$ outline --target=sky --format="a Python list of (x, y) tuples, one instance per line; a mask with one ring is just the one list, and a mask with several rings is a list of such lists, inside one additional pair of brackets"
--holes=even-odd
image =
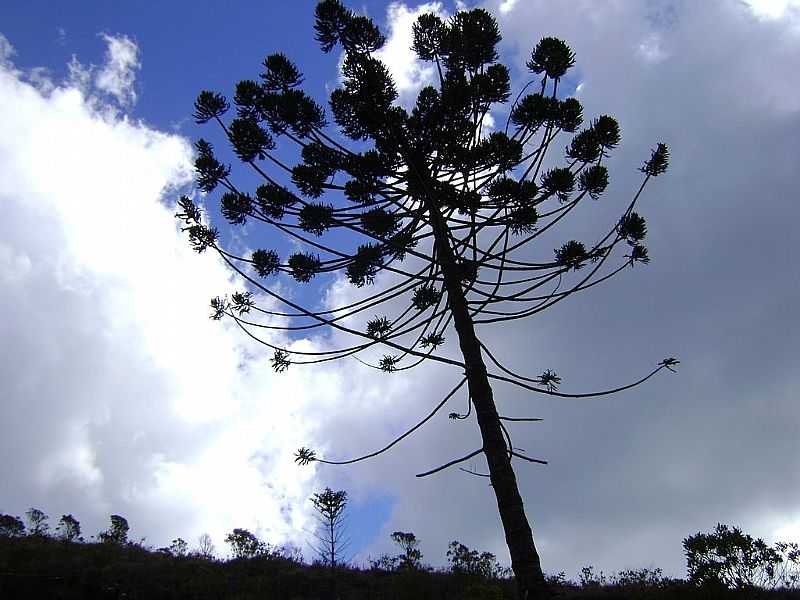
[[(219, 134), (191, 120), (193, 98), (204, 88), (232, 95), (236, 81), (257, 76), (264, 55), (283, 50), (303, 69), (306, 90), (322, 102), (338, 82), (338, 54), (322, 55), (313, 39), (313, 3), (237, 3), (234, 9), (188, 2), (58, 4), (35, 1), (0, 4), (0, 369), (0, 512), (21, 515), (32, 505), (51, 515), (75, 514), (88, 536), (106, 528), (110, 513), (128, 518), (132, 536), (158, 548), (180, 535), (192, 545), (207, 531), (223, 555), (225, 532), (244, 526), (271, 543), (307, 546), (314, 520), (309, 496), (327, 486), (349, 492), (353, 560), (391, 552), (390, 532), (416, 532), (427, 562), (443, 566), (448, 542), (457, 540), (509, 562), (494, 498), (484, 481), (454, 469), (420, 480), (413, 475), (478, 447), (476, 423), (438, 417), (387, 455), (351, 467), (295, 466), (291, 455), (303, 444), (331, 457), (349, 457), (378, 448), (423, 416), (459, 377), (437, 365), (388, 376), (350, 361), (273, 373), (267, 352), (228, 323), (209, 320), (208, 299), (242, 287), (217, 258), (192, 252), (174, 217), (176, 197), (193, 189), (193, 142), (202, 136), (223, 147)], [(496, 15), (503, 35), (500, 58), (510, 67), (516, 92), (527, 80), (524, 64), (534, 43), (547, 34), (567, 40), (578, 59), (564, 86), (580, 98), (587, 116), (613, 114), (622, 126), (622, 142), (608, 163), (613, 183), (601, 200), (583, 207), (558, 235), (590, 238), (613, 223), (640, 181), (637, 169), (659, 140), (671, 147), (671, 170), (649, 186), (642, 204), (653, 262), (512, 327), (480, 327), (479, 336), (508, 366), (534, 375), (550, 367), (563, 377), (562, 391), (581, 392), (628, 383), (669, 355), (681, 359), (681, 367), (627, 393), (585, 401), (544, 399), (497, 385), (494, 393), (502, 412), (546, 420), (514, 427), (515, 441), (549, 465), (517, 465), (517, 475), (544, 569), (574, 578), (584, 564), (609, 572), (646, 566), (683, 576), (682, 538), (726, 522), (767, 540), (800, 541), (800, 405), (797, 401), (800, 280), (795, 254), (800, 106), (800, 2), (773, 0), (553, 2), (542, 0), (489, 0), (478, 4)], [(424, 4), (370, 1), (350, 5), (375, 19), (389, 38), (382, 54), (407, 105), (432, 74), (409, 53), (411, 22), (422, 11), (450, 15), (460, 7), (448, 1)], [(276, 285), (303, 302), (343, 302), (357, 293), (342, 280), (328, 279), (303, 290), (282, 279)], [(209, 201), (209, 217), (235, 248), (275, 234), (228, 229)], [(313, 350), (339, 340), (319, 336), (272, 340)], [(550, 255), (553, 244), (532, 250), (532, 256)], [(238, 169), (245, 185), (256, 181)]]

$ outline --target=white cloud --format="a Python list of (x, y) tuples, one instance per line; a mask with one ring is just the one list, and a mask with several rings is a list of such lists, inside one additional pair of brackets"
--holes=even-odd
[(639, 53), (645, 61), (653, 63), (661, 61), (666, 58), (666, 54), (662, 47), (659, 34), (651, 33), (639, 44), (638, 49)]
[(800, 1), (796, 0), (743, 0), (752, 10), (758, 17), (769, 19), (779, 19), (789, 15), (796, 17), (800, 8)]
[(417, 59), (412, 47), (413, 42), (412, 27), (417, 18), (422, 14), (433, 13), (445, 18), (447, 16), (441, 2), (432, 2), (419, 5), (412, 9), (403, 2), (392, 2), (387, 9), (388, 35), (386, 45), (374, 55), (384, 62), (392, 75), (399, 93), (399, 102), (404, 105), (413, 103), (419, 90), (433, 82), (435, 74), (435, 66)]
[[(208, 320), (207, 299), (237, 287), (225, 267), (210, 255), (198, 256), (190, 250), (173, 217), (175, 188), (191, 181), (191, 148), (185, 140), (118, 117), (74, 85), (86, 83), (85, 68), (73, 66), (71, 83), (33, 86), (5, 64), (0, 70), (0, 200), (4, 214), (0, 227), (1, 336), (7, 350), (0, 368), (0, 391), (6, 416), (0, 424), (0, 450), (7, 459), (0, 467), (0, 480), (5, 482), (2, 511), (20, 514), (32, 504), (55, 516), (72, 511), (90, 535), (106, 526), (108, 513), (121, 513), (131, 521), (132, 533), (160, 546), (179, 535), (191, 540), (208, 530), (223, 551), (222, 534), (239, 525), (257, 531), (272, 543), (295, 538), (305, 525), (315, 469), (299, 470), (292, 460), (293, 450), (310, 439), (315, 420), (307, 414), (307, 403), (327, 400), (332, 392), (318, 390), (312, 398), (306, 373), (291, 373), (281, 379), (271, 374), (265, 354), (228, 326)], [(106, 79), (107, 92), (128, 93)]]
[(512, 11), (517, 3), (517, 0), (503, 0), (499, 6), (499, 12), (502, 14), (506, 14)]
[(7, 38), (0, 32), (0, 67), (9, 70), (13, 68), (12, 59), (16, 52), (15, 50)]
[(136, 94), (134, 87), (136, 72), (141, 66), (138, 55), (139, 50), (135, 42), (126, 36), (114, 36), (102, 33), (102, 37), (108, 45), (104, 63), (97, 74), (95, 82), (98, 89), (112, 95), (123, 107), (133, 105), (136, 101)]
[(90, 93), (93, 68), (93, 66), (86, 66), (79, 61), (76, 55), (72, 55), (70, 62), (67, 64), (68, 74), (67, 82), (71, 88), (78, 89), (85, 96)]

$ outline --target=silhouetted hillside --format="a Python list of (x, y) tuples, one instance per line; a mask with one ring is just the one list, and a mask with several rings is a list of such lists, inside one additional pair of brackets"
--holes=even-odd
[[(252, 599), (322, 600), (332, 597), (330, 569), (323, 565), (309, 565), (275, 552), (251, 558), (224, 561), (190, 555), (173, 556), (163, 550), (154, 551), (135, 544), (65, 542), (51, 537), (30, 535), (14, 537), (0, 537), (0, 599), (11, 600), (16, 598), (165, 600)], [(387, 570), (344, 567), (336, 571), (336, 597), (345, 600), (444, 600), (513, 599), (516, 591), (511, 578), (488, 578), (477, 573), (435, 571), (428, 568)], [(554, 590), (560, 598), (605, 599), (627, 598), (654, 599), (800, 598), (799, 591), (734, 591), (712, 586), (699, 587), (684, 581), (664, 579), (658, 570), (627, 571), (605, 580), (586, 568), (581, 578), (583, 585), (567, 582), (562, 578), (551, 578)]]

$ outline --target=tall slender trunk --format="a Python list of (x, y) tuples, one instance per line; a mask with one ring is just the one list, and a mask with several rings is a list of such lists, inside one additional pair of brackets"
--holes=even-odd
[(333, 519), (329, 519), (330, 565), (331, 595), (331, 600), (336, 600), (337, 596), (337, 584), (336, 561), (336, 544), (335, 531)]
[(445, 222), (434, 202), (428, 199), (426, 203), (431, 219), (450, 307), (464, 360), (470, 396), (474, 406), (483, 442), (483, 450), (488, 463), (491, 484), (494, 490), (516, 581), (520, 600), (531, 600), (549, 597), (540, 562), (508, 452), (478, 340), (462, 287), (460, 270), (449, 242)]

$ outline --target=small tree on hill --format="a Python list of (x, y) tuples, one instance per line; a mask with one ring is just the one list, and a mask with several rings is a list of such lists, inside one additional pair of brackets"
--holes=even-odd
[(318, 544), (310, 544), (325, 565), (329, 565), (332, 570), (341, 562), (341, 557), (348, 545), (349, 540), (344, 538), (345, 518), (345, 511), (347, 504), (347, 494), (344, 490), (334, 491), (326, 487), (323, 492), (314, 494), (311, 501), (318, 514), (316, 515), (319, 525), (315, 534)]
[(124, 545), (128, 543), (129, 524), (125, 518), (119, 515), (110, 515), (110, 527), (105, 531), (99, 533), (97, 537), (100, 542), (120, 545)]
[(57, 537), (65, 542), (75, 542), (82, 541), (81, 532), (81, 527), (79, 521), (70, 514), (62, 515), (56, 528)]
[(180, 537), (179, 538), (173, 539), (170, 545), (166, 547), (159, 548), (158, 551), (173, 557), (178, 558), (186, 557), (188, 554), (188, 543)]
[(25, 513), (28, 524), (28, 529), (29, 535), (34, 536), (43, 537), (49, 534), (50, 527), (48, 523), (49, 516), (39, 509), (31, 508)]
[(0, 537), (9, 537), (14, 538), (23, 536), (25, 533), (25, 526), (21, 519), (18, 517), (6, 514), (0, 514)]
[[(456, 369), (459, 375), (452, 390), (417, 424), (379, 450), (346, 461), (323, 458), (305, 446), (297, 451), (297, 463), (349, 464), (382, 454), (423, 425), (467, 385), (468, 411), (449, 413), (456, 423), (474, 414), (482, 438), (474, 451), (417, 475), (423, 478), (483, 453), (491, 480), (520, 595), (531, 599), (545, 595), (545, 581), (511, 460), (547, 464), (515, 446), (506, 424), (541, 420), (498, 413), (491, 384), (509, 384), (549, 398), (591, 398), (629, 389), (679, 362), (667, 357), (634, 383), (592, 393), (560, 392), (561, 377), (549, 367), (536, 376), (517, 373), (501, 362), (481, 338), (478, 328), (533, 316), (636, 265), (649, 263), (645, 219), (635, 210), (645, 185), (668, 169), (668, 148), (659, 142), (640, 169), (644, 178), (631, 200), (620, 207), (619, 217), (590, 241), (566, 240), (539, 249), (539, 256), (530, 255), (538, 241), (586, 201), (600, 199), (610, 180), (604, 161), (621, 140), (617, 120), (604, 114), (584, 124), (581, 104), (575, 97), (564, 97), (564, 77), (576, 58), (567, 44), (550, 36), (539, 40), (526, 64), (531, 78), (519, 84), (504, 126), (490, 128), (489, 113), (513, 97), (509, 69), (498, 61), (499, 28), (492, 15), (481, 9), (459, 12), (446, 21), (431, 13), (420, 16), (413, 27), (413, 50), (432, 66), (436, 82), (421, 90), (411, 111), (397, 105), (398, 92), (387, 68), (374, 54), (386, 40), (372, 20), (347, 9), (337, 0), (323, 0), (316, 8), (316, 38), (325, 53), (342, 48), (342, 85), (329, 95), (330, 113), (339, 130), (333, 131), (323, 108), (303, 90), (303, 74), (283, 53), (267, 56), (259, 80), (242, 80), (235, 89), (236, 117), (222, 120), (230, 105), (223, 95), (204, 90), (195, 102), (195, 121), (219, 124), (237, 156), (263, 180), (252, 192), (240, 186), (206, 140), (197, 141), (197, 186), (207, 194), (221, 187), (220, 212), (233, 225), (265, 225), (301, 246), (282, 260), (271, 239), (252, 240), (253, 252), (243, 256), (223, 247), (218, 230), (202, 218), (199, 207), (185, 195), (179, 200), (180, 216), (195, 251), (213, 250), (248, 283), (249, 289), (211, 300), (212, 319), (231, 318), (247, 335), (272, 349), (274, 371), (351, 357), (384, 373), (400, 373), (429, 360)], [(308, 305), (265, 279), (283, 274), (304, 285), (323, 275), (339, 275), (361, 290), (377, 290), (341, 307)], [(352, 343), (326, 350), (293, 349), (264, 337), (263, 332), (313, 333), (324, 327), (352, 336)], [(546, 160), (549, 149), (563, 148), (562, 135), (570, 136), (559, 167)], [(456, 340), (460, 358), (443, 351), (447, 338)], [(254, 291), (280, 307), (258, 305)], [(397, 314), (390, 314), (389, 302), (403, 299)], [(352, 323), (361, 316), (367, 321), (363, 326)]]
[(403, 553), (397, 556), (399, 569), (418, 570), (422, 568), (422, 553), (419, 547), (419, 541), (413, 533), (409, 532), (394, 531), (391, 535), (392, 540), (402, 549)]
[(349, 542), (344, 536), (345, 520), (345, 511), (347, 504), (347, 494), (344, 490), (334, 491), (327, 486), (323, 492), (314, 494), (311, 501), (317, 513), (318, 527), (314, 535), (318, 543), (310, 544), (325, 565), (330, 566), (330, 597), (337, 598), (337, 588), (336, 567), (343, 562), (341, 557)]
[(207, 559), (212, 559), (215, 557), (216, 549), (212, 539), (208, 533), (204, 533), (199, 536), (196, 552), (200, 557)]
[(254, 534), (247, 530), (242, 528), (236, 528), (225, 537), (224, 541), (231, 546), (233, 557), (237, 559), (246, 559), (258, 556), (265, 552), (265, 546)]

